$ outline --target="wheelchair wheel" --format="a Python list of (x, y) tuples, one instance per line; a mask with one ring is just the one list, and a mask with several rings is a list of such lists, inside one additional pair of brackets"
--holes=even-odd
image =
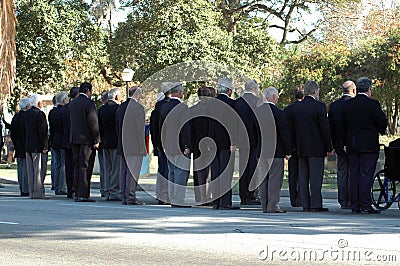
[(395, 197), (396, 187), (395, 182), (385, 178), (385, 171), (383, 170), (379, 170), (375, 175), (372, 188), (371, 195), (372, 200), (373, 204), (377, 209), (384, 210), (389, 208), (393, 203), (393, 201)]

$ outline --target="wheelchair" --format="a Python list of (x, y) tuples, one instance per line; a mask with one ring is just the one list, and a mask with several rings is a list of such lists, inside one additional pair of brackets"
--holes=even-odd
[(385, 159), (384, 164), (384, 169), (377, 171), (374, 177), (373, 184), (371, 191), (372, 202), (375, 207), (380, 210), (385, 210), (391, 207), (394, 202), (397, 202), (400, 210), (400, 193), (396, 194), (396, 184), (400, 184), (400, 147), (388, 147), (381, 144), (384, 148)]

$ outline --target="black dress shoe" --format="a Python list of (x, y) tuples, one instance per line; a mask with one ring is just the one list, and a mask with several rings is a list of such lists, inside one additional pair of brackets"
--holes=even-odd
[(75, 202), (96, 202), (96, 201), (88, 197), (89, 198), (81, 197), (76, 197), (75, 200)]
[(29, 196), (29, 193), (27, 193), (21, 192), (21, 197), (25, 197)]
[(218, 210), (219, 208), (219, 206), (217, 205), (213, 205), (213, 210)]
[(303, 208), (303, 212), (310, 212), (312, 210), (309, 208)]
[(108, 197), (107, 196), (106, 201), (121, 201), (121, 199), (117, 197)]
[(161, 200), (158, 200), (158, 205), (168, 205), (170, 204), (166, 202)]
[(246, 204), (251, 205), (261, 205), (261, 203), (259, 199), (254, 199), (246, 202), (248, 203)]
[(330, 210), (327, 208), (322, 208), (324, 207), (320, 208), (311, 208), (310, 211), (313, 212), (327, 212)]
[(213, 206), (212, 202), (208, 203), (204, 203), (199, 205), (200, 206), (208, 207)]
[(238, 210), (241, 208), (238, 206), (234, 206), (229, 205), (225, 206), (221, 206), (220, 205), (219, 210)]
[(141, 202), (137, 200), (132, 200), (134, 201), (127, 201), (126, 204), (123, 205), (145, 205), (145, 203), (143, 202)]
[(63, 191), (59, 191), (61, 192), (55, 192), (55, 195), (67, 195), (67, 193)]
[(351, 212), (353, 214), (357, 214), (361, 213), (361, 210), (359, 209), (352, 209)]
[(171, 207), (176, 208), (190, 208), (193, 206), (187, 205), (181, 205), (171, 204)]
[(270, 213), (286, 213), (286, 210), (280, 209), (278, 209), (273, 211), (267, 212)]
[(367, 214), (378, 214), (382, 212), (380, 210), (376, 210), (372, 208), (364, 210), (360, 210), (360, 213)]

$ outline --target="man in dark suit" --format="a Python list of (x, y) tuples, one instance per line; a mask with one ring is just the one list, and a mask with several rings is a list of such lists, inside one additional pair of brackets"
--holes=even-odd
[(168, 161), (168, 184), (169, 198), (172, 207), (191, 207), (186, 205), (184, 201), (187, 182), (188, 181), (190, 166), (190, 150), (191, 146), (190, 127), (186, 120), (188, 120), (188, 108), (186, 104), (182, 102), (184, 95), (184, 88), (181, 83), (174, 82), (176, 83), (170, 83), (168, 89), (171, 93), (170, 100), (161, 107), (160, 114), (161, 146), (163, 147)]
[(20, 111), (16, 114), (14, 116), (11, 123), (11, 139), (14, 144), (15, 148), (15, 156), (17, 159), (17, 171), (19, 187), (21, 196), (29, 196), (28, 178), (27, 174), (26, 157), (26, 152), (25, 154), (26, 147), (25, 143), (26, 141), (24, 135), (23, 137), (23, 132), (25, 132), (24, 123), (26, 112), (30, 107), (29, 98), (22, 98), (19, 103)]
[[(100, 142), (99, 149), (97, 150), (99, 165), (100, 185), (100, 189), (101, 197), (106, 197), (105, 188), (104, 190), (105, 182), (104, 178), (105, 180), (103, 157), (103, 149), (101, 144)], [(103, 93), (102, 91), (101, 98), (102, 105), (98, 110), (98, 114), (100, 110), (105, 107), (105, 106), (108, 102), (108, 91), (104, 91)]]
[(380, 211), (372, 208), (372, 203), (370, 193), (373, 182), (374, 173), (379, 155), (379, 133), (384, 135), (387, 125), (387, 119), (384, 114), (378, 101), (371, 99), (372, 81), (364, 77), (357, 80), (356, 86), (357, 88), (357, 95), (343, 104), (343, 108), (344, 130), (342, 135), (345, 136), (344, 151), (348, 154), (350, 171), (351, 207), (353, 213), (380, 213)]
[[(258, 107), (256, 111), (259, 115), (267, 117), (272, 112), (271, 120), (261, 125), (260, 128), (267, 127), (271, 127), (275, 126), (276, 136), (275, 134), (276, 142), (274, 158), (268, 158), (268, 155), (260, 157), (260, 172), (262, 181), (259, 187), (260, 198), (262, 207), (264, 213), (285, 213), (287, 212), (279, 207), (280, 196), (279, 195), (283, 183), (284, 167), (284, 158), (289, 159), (290, 157), (290, 138), (285, 116), (282, 110), (277, 107), (279, 96), (278, 90), (274, 87), (268, 87), (263, 93), (265, 99), (265, 103)], [(258, 143), (258, 148), (261, 154), (262, 147), (269, 149), (269, 145), (261, 143), (269, 140), (269, 138), (262, 137), (259, 130)], [(267, 129), (263, 129), (264, 132), (268, 132)]]
[(154, 155), (158, 157), (158, 167), (156, 183), (156, 195), (159, 204), (166, 204), (169, 202), (168, 187), (168, 170), (167, 159), (161, 143), (160, 117), (160, 111), (163, 105), (170, 100), (169, 82), (165, 82), (161, 84), (161, 89), (164, 97), (157, 102), (154, 109), (151, 114), (150, 121), (150, 128), (151, 140), (153, 145), (154, 151)]
[[(68, 107), (70, 102), (66, 100), (67, 103), (61, 107), (61, 110), (60, 110), (63, 127), (62, 141), (61, 150), (65, 155), (65, 172), (67, 188), (67, 198), (73, 198), (75, 191), (75, 181), (74, 174), (73, 155), (71, 146), (69, 142), (70, 140), (70, 133), (69, 114)], [(79, 87), (72, 87), (69, 93), (69, 97), (71, 101), (75, 99), (79, 94)]]
[(48, 137), (48, 130), (46, 116), (40, 109), (42, 107), (42, 103), (38, 95), (34, 94), (29, 99), (31, 107), (24, 115), (24, 127), (25, 131), (24, 133), (25, 137), (26, 159), (28, 178), (29, 196), (33, 199), (49, 199), (45, 196), (44, 181), (47, 169)]
[(119, 184), (120, 162), (120, 156), (117, 156), (117, 152), (118, 136), (116, 132), (116, 118), (115, 114), (121, 99), (121, 91), (117, 87), (108, 91), (108, 102), (99, 109), (98, 112), (99, 128), (101, 141), (100, 145), (103, 151), (104, 181), (104, 192), (107, 201), (117, 201), (121, 200), (121, 196)]
[(239, 194), (241, 201), (241, 205), (257, 205), (261, 204), (258, 198), (258, 194), (257, 190), (249, 191), (249, 184), (255, 172), (257, 163), (257, 121), (255, 117), (254, 111), (260, 99), (257, 97), (259, 86), (255, 80), (248, 80), (245, 85), (245, 92), (235, 103), (235, 110), (241, 119), (243, 124), (244, 124), (247, 132), (238, 132), (237, 135), (240, 136), (247, 133), (248, 141), (244, 141), (243, 138), (238, 138), (239, 154), (239, 171), (241, 174), (239, 181)]
[(330, 134), (329, 125), (325, 104), (318, 101), (319, 97), (319, 85), (314, 81), (308, 81), (305, 85), (304, 90), (305, 96), (304, 100), (295, 105), (293, 110), (294, 126), (296, 138), (297, 154), (299, 157), (299, 182), (302, 205), (304, 211), (313, 211), (315, 212), (328, 211), (328, 208), (324, 208), (322, 204), (322, 193), (321, 193), (324, 170), (324, 157), (332, 154), (333, 150)]
[(54, 187), (56, 195), (67, 195), (67, 191), (65, 171), (65, 153), (61, 150), (62, 146), (63, 132), (63, 127), (61, 110), (64, 105), (68, 102), (68, 97), (67, 93), (63, 91), (56, 94), (55, 98), (56, 102), (56, 106), (49, 112), (49, 119), (50, 143), (52, 150), (52, 160), (54, 160), (53, 165)]
[[(193, 174), (195, 198), (196, 203), (200, 205), (201, 204), (208, 205), (211, 198), (211, 191), (209, 186), (210, 178), (210, 163), (212, 159), (208, 149), (209, 145), (206, 138), (209, 137), (210, 124), (209, 111), (210, 98), (215, 97), (215, 89), (211, 87), (203, 87), (198, 90), (199, 103), (189, 108), (190, 124), (191, 145), (193, 154)], [(200, 141), (206, 141), (202, 147), (202, 151), (200, 150)]]
[(301, 199), (299, 191), (299, 185), (298, 181), (299, 171), (299, 165), (297, 153), (296, 148), (296, 137), (294, 133), (294, 129), (293, 112), (294, 106), (304, 98), (304, 91), (298, 88), (293, 90), (295, 101), (284, 109), (284, 112), (288, 127), (289, 131), (290, 138), (291, 152), (291, 156), (288, 162), (288, 182), (291, 206), (294, 207), (301, 207)]
[(68, 104), (70, 130), (70, 142), (72, 147), (74, 166), (74, 170), (76, 179), (75, 190), (75, 202), (93, 202), (96, 201), (90, 198), (90, 180), (92, 175), (95, 157), (95, 151), (99, 146), (100, 138), (97, 114), (95, 105), (93, 101), (91, 101), (92, 91), (92, 84), (85, 82), (80, 85), (79, 89), (80, 95)]
[(338, 201), (342, 209), (350, 209), (350, 193), (349, 170), (349, 165), (348, 158), (347, 154), (343, 151), (344, 141), (341, 137), (341, 132), (343, 132), (344, 123), (343, 116), (346, 114), (343, 114), (343, 106), (345, 102), (355, 96), (356, 92), (356, 85), (351, 80), (344, 82), (342, 86), (343, 90), (343, 96), (339, 99), (335, 101), (330, 105), (328, 114), (332, 143), (337, 155), (337, 175), (338, 197)]
[(119, 106), (115, 114), (116, 120), (116, 129), (118, 138), (117, 153), (120, 158), (120, 185), (122, 201), (122, 205), (143, 205), (144, 203), (137, 200), (136, 195), (136, 190), (143, 158), (146, 154), (145, 141), (145, 114), (143, 106), (139, 102), (141, 98), (142, 94), (141, 88), (136, 86), (129, 89), (129, 98)]
[(232, 206), (232, 179), (234, 171), (235, 152), (236, 132), (235, 130), (230, 130), (225, 127), (230, 126), (236, 129), (235, 109), (234, 111), (235, 101), (231, 97), (234, 88), (232, 79), (228, 78), (222, 78), (218, 80), (218, 95), (215, 100), (212, 101), (212, 110), (215, 116), (221, 116), (221, 121), (227, 124), (224, 125), (214, 119), (211, 120), (209, 130), (210, 130), (209, 137), (215, 141), (216, 147), (216, 152), (215, 157), (211, 165), (212, 192), (213, 196), (213, 209), (230, 210), (240, 209), (240, 206)]

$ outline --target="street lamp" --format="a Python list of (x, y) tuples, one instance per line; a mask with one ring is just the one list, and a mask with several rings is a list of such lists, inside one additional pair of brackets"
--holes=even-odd
[(132, 81), (134, 73), (134, 71), (127, 65), (125, 69), (123, 70), (121, 74), (122, 75), (122, 79), (125, 83), (126, 81), (126, 94), (127, 100), (129, 97), (129, 82)]

